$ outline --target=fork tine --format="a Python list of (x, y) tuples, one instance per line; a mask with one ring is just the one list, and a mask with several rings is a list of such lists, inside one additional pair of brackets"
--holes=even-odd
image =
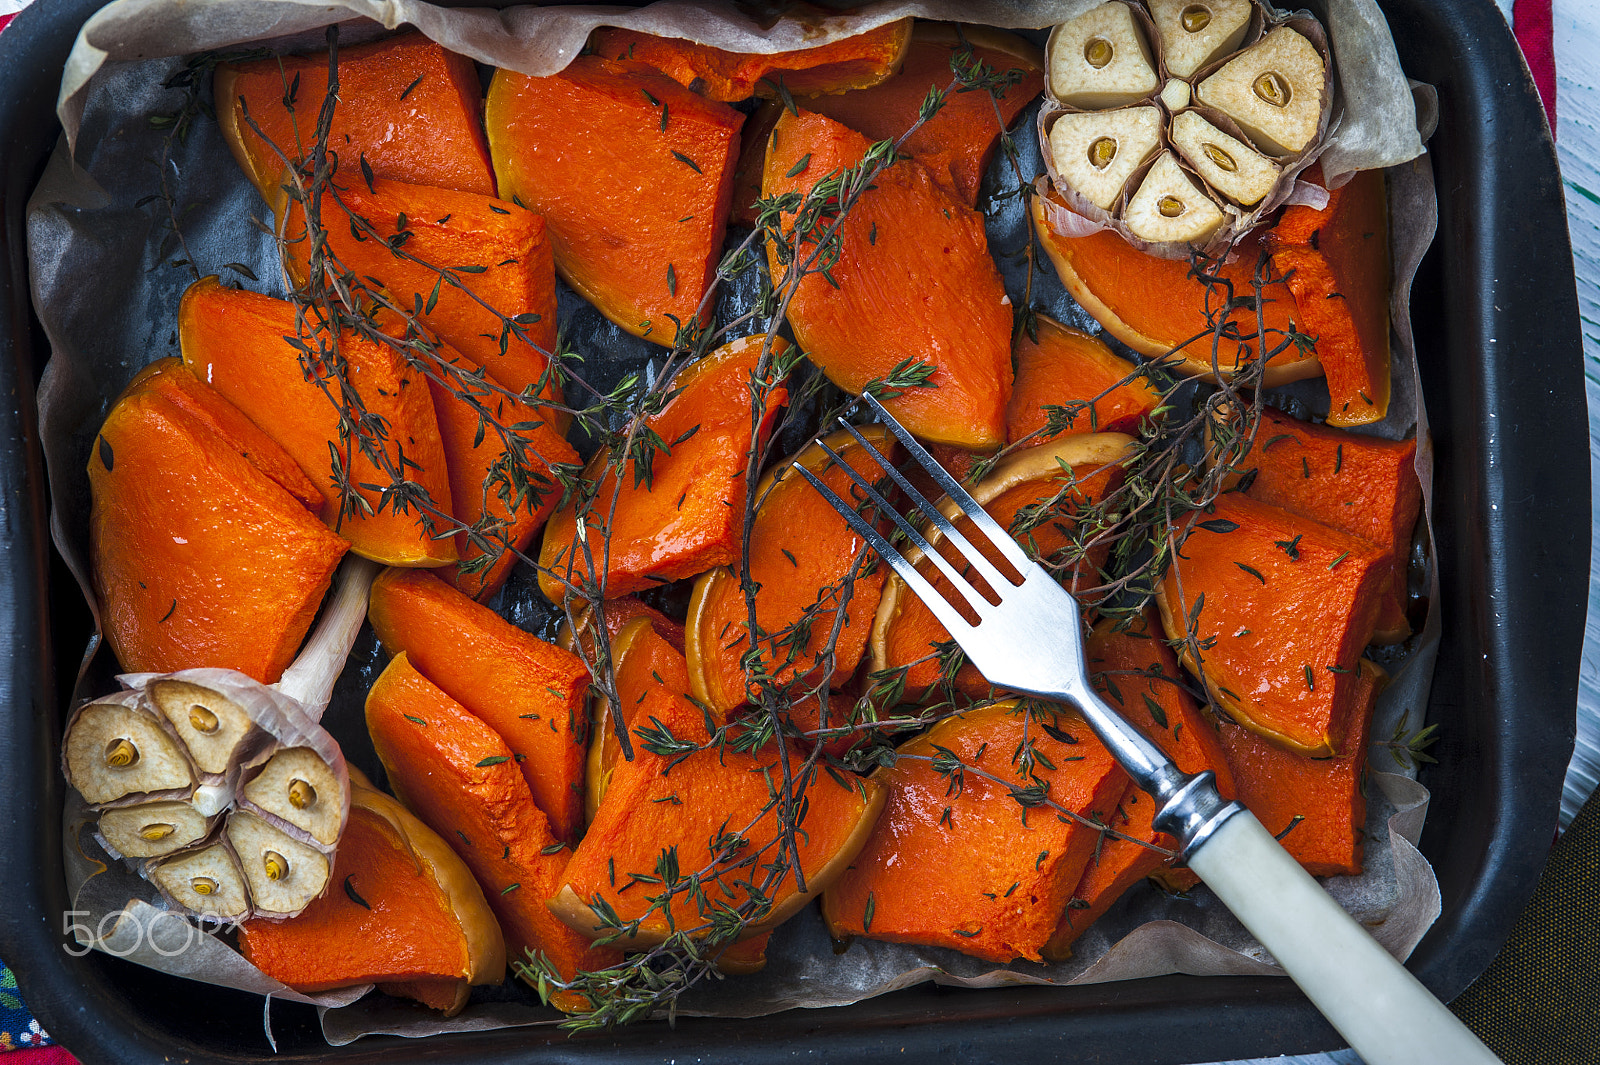
[(860, 516), (851, 505), (842, 499), (808, 469), (797, 462), (791, 464), (874, 550), (882, 560), (889, 564), (952, 635), (971, 633), (976, 629), (875, 527)]
[[(954, 525), (949, 519), (927, 500), (925, 496), (897, 469), (869, 444), (856, 427), (841, 417), (838, 422), (869, 451), (879, 465), (910, 498), (914, 506), (933, 523), (964, 558), (980, 573), (999, 597), (1002, 587), (1013, 583), (1010, 578), (1001, 573)], [(929, 549), (923, 546), (924, 553)]]
[[(818, 445), (844, 470), (880, 512), (891, 519), (900, 531), (906, 534), (936, 566), (973, 610), (981, 616), (991, 605), (954, 566), (937, 553), (923, 536), (878, 493), (871, 482), (867, 480), (826, 443), (818, 440)], [(868, 445), (868, 450), (877, 455), (876, 449)]]
[(883, 406), (870, 392), (864, 392), (861, 397), (900, 441), (911, 455), (945, 493), (985, 535), (1002, 555), (1024, 575), (1031, 562), (1022, 549), (987, 513), (970, 495), (915, 439)]

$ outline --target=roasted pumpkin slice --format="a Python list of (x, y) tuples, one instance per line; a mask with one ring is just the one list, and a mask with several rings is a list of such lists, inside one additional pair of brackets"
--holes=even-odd
[(395, 800), (377, 791), (353, 769), (349, 817), (339, 842), (331, 880), (335, 886), (294, 918), (281, 921), (262, 919), (246, 922), (239, 927), (239, 948), (245, 959), (272, 977), (306, 994), (376, 981), (385, 992), (416, 998), (452, 1016), (465, 1006), (471, 985), (501, 983), (506, 969), (505, 945), (498, 923), (471, 871), (440, 837)]
[[(102, 630), (125, 671), (163, 673), (206, 665), (234, 669), (264, 683), (275, 682), (292, 659), (308, 629), (347, 545), (261, 466), (293, 479), (288, 470), (299, 472), (275, 443), (243, 430), (230, 436), (184, 401), (190, 386), (168, 389), (143, 378), (112, 409), (91, 448), (88, 471), (91, 496), (90, 541), (93, 580)], [(243, 419), (221, 399), (200, 400), (225, 424)]]
[(711, 100), (734, 103), (759, 95), (774, 97), (780, 84), (794, 96), (834, 93), (874, 85), (891, 75), (899, 66), (912, 36), (912, 19), (906, 18), (833, 42), (799, 50), (763, 54), (732, 52), (682, 39), (611, 27), (596, 30), (591, 39), (592, 51), (604, 58), (644, 62)]
[(974, 206), (1000, 134), (1043, 89), (1043, 59), (1039, 49), (1017, 35), (981, 26), (923, 22), (914, 28), (905, 60), (896, 74), (874, 87), (804, 101), (805, 108), (830, 117), (873, 140), (897, 140), (915, 125), (931, 89), (947, 90), (953, 83), (952, 61), (970, 45), (971, 57), (998, 74), (1014, 72), (1020, 78), (992, 100), (988, 91), (950, 91), (939, 111), (910, 135), (900, 148), (928, 170), (935, 181), (969, 206)]
[(392, 569), (380, 574), (372, 588), (369, 617), (378, 636), (389, 653), (407, 653), (412, 666), (494, 730), (512, 751), (518, 768), (558, 839), (574, 840), (582, 824), (584, 746), (586, 738), (584, 699), (590, 676), (580, 658), (525, 632), (427, 572)]
[(1246, 489), (1248, 495), (1371, 542), (1383, 555), (1384, 582), (1374, 640), (1380, 643), (1400, 642), (1411, 632), (1406, 617), (1406, 568), (1412, 536), (1421, 508), (1421, 486), (1415, 470), (1416, 440), (1392, 441), (1332, 429), (1299, 420), (1267, 407), (1256, 429), (1256, 446), (1242, 465), (1258, 470)]
[[(591, 499), (576, 498), (548, 522), (540, 557), (540, 588), (552, 602), (561, 603), (571, 594), (568, 585), (597, 584), (607, 598), (638, 592), (660, 583), (691, 577), (736, 558), (745, 505), (746, 474), (752, 439), (752, 386), (760, 366), (765, 336), (756, 335), (729, 343), (682, 370), (672, 383), (675, 396), (640, 429), (660, 442), (660, 448), (639, 444), (648, 461), (629, 461), (619, 486), (608, 449), (597, 454), (583, 475), (591, 484), (600, 481)], [(781, 386), (762, 386), (767, 401), (757, 431), (762, 441), (787, 394)], [(587, 536), (580, 541), (577, 535), (578, 509), (582, 508)], [(776, 340), (773, 357), (787, 348), (786, 341)]]
[(584, 56), (556, 75), (538, 78), (498, 69), (489, 89), (485, 117), (501, 195), (545, 216), (558, 274), (621, 329), (665, 345), (673, 345), (678, 325), (695, 322), (703, 298), (713, 285), (728, 218), (743, 115), (726, 105), (702, 98), (646, 64)]
[[(1062, 437), (1041, 447), (1024, 450), (1005, 460), (970, 493), (1001, 526), (1011, 531), (1030, 556), (1059, 571), (1069, 589), (1099, 585), (1098, 572), (1109, 547), (1097, 544), (1085, 551), (1074, 536), (1076, 511), (1120, 485), (1132, 438), (1116, 433)], [(890, 576), (878, 605), (871, 636), (872, 669), (875, 674), (904, 669), (903, 685), (909, 699), (929, 699), (940, 684), (954, 641), (924, 603), (895, 575)], [(984, 698), (993, 691), (987, 679), (971, 664), (962, 662), (953, 679), (955, 689), (973, 698)], [(946, 578), (914, 548), (907, 555), (937, 588), (954, 594)], [(933, 528), (927, 535), (945, 558), (966, 572), (960, 556)], [(963, 516), (956, 524), (994, 562), (1000, 558)], [(956, 504), (944, 500), (939, 507), (953, 520), (960, 512)]]
[[(392, 788), (411, 811), (446, 841), (473, 873), (500, 922), (511, 957), (523, 961), (530, 953), (544, 955), (564, 979), (578, 971), (603, 969), (621, 959), (615, 950), (594, 946), (553, 917), (545, 903), (561, 884), (570, 853), (552, 834), (546, 817), (536, 804), (510, 749), (495, 731), (418, 673), (403, 652), (378, 677), (366, 699), (366, 723)], [(576, 993), (555, 994), (554, 1004), (567, 1011), (584, 1007)]]
[[(866, 544), (804, 479), (792, 471), (791, 463), (801, 463), (842, 498), (863, 502), (865, 495), (816, 443), (768, 473), (755, 491), (759, 503), (749, 539), (749, 578), (760, 590), (754, 600), (756, 623), (764, 636), (758, 643), (763, 669), (775, 685), (808, 688), (821, 683), (817, 657), (831, 645), (834, 687), (850, 677), (863, 655), (884, 577)], [(760, 693), (747, 676), (745, 658), (749, 649), (748, 604), (737, 573), (729, 566), (707, 572), (697, 580), (688, 610), (686, 649), (692, 695), (721, 714), (727, 714)], [(884, 477), (877, 461), (849, 434), (841, 430), (823, 441), (864, 477), (876, 482)], [(887, 430), (878, 425), (861, 431), (874, 448), (892, 459), (897, 449)], [(802, 707), (802, 724), (837, 726), (841, 720), (809, 722)]]
[[(435, 566), (457, 561), (452, 539), (437, 539), (424, 522), (425, 511), (364, 485), (391, 485), (391, 475), (366, 456), (354, 438), (342, 439), (336, 399), (346, 401), (340, 383), (331, 376), (319, 381), (302, 363), (302, 352), (288, 339), (303, 335), (299, 342), (310, 348), (332, 345), (329, 334), (297, 325), (296, 306), (286, 301), (222, 286), (214, 276), (190, 285), (179, 307), (179, 336), (183, 362), (197, 378), (215, 388), (285, 450), (317, 486), (328, 503), (329, 521), (359, 555), (394, 565)], [(447, 514), (451, 511), (450, 485), (437, 420), (424, 378), (395, 349), (347, 331), (336, 338), (349, 386), (367, 413), (384, 420), (386, 438), (374, 447), (384, 453), (388, 465), (424, 490), (430, 505)], [(364, 505), (362, 513), (340, 515), (342, 501), (332, 473), (334, 460), (346, 470)]]
[(1363, 867), (1363, 838), (1366, 813), (1363, 779), (1374, 700), (1385, 679), (1382, 669), (1363, 659), (1355, 679), (1354, 709), (1342, 749), (1332, 758), (1312, 758), (1274, 746), (1245, 728), (1223, 722), (1220, 736), (1240, 791), (1237, 797), (1312, 875), (1359, 875)]
[(1136, 786), (1129, 784), (1105, 822), (1117, 834), (1106, 833), (1095, 854), (1091, 855), (1050, 939), (1039, 951), (1046, 961), (1061, 961), (1072, 956), (1072, 944), (1134, 885), (1171, 865), (1177, 840), (1155, 829), (1152, 822), (1157, 812), (1155, 800)]
[[(897, 762), (873, 775), (888, 793), (886, 808), (864, 849), (823, 899), (823, 915), (836, 939), (856, 935), (885, 941), (945, 947), (1002, 964), (1020, 958), (1037, 962), (1100, 839), (1101, 831), (1084, 821), (1107, 824), (1129, 781), (1126, 775), (1080, 717), (1064, 708), (1003, 702), (953, 715), (899, 748)], [(1028, 771), (1014, 761), (1026, 738), (1039, 756)], [(1023, 806), (1013, 789), (1042, 792), (1045, 805)]]
[[(341, 158), (341, 174), (354, 178), (363, 159), (376, 176), (493, 196), (494, 176), (481, 123), (481, 94), (475, 63), (413, 32), (339, 51), (340, 92), (327, 143)], [(266, 200), (272, 201), (286, 162), (309, 156), (315, 144), (317, 120), (327, 91), (328, 55), (325, 51), (303, 56), (286, 56), (218, 66), (214, 86), (218, 122), (235, 158)]]
[[(1242, 340), (1216, 336), (1206, 310), (1220, 316), (1231, 295), (1225, 285), (1210, 286), (1193, 275), (1188, 261), (1155, 258), (1133, 248), (1115, 232), (1101, 229), (1086, 236), (1063, 236), (1052, 226), (1052, 216), (1072, 213), (1053, 191), (1030, 199), (1036, 233), (1066, 290), (1112, 335), (1140, 354), (1161, 359), (1174, 372), (1209, 380), (1236, 372), (1259, 347), (1257, 311), (1240, 306), (1226, 319)], [(1270, 349), (1285, 344), (1296, 327), (1297, 306), (1288, 284), (1266, 263), (1260, 305)], [(1231, 263), (1212, 267), (1218, 277), (1232, 286), (1231, 297), (1253, 297), (1256, 272), (1264, 257), (1258, 234), (1240, 240)], [(1323, 374), (1315, 356), (1292, 344), (1272, 358), (1262, 377), (1269, 388)]]
[[(717, 746), (690, 753), (660, 754), (653, 749), (666, 733), (680, 741), (707, 741), (707, 715), (687, 697), (687, 672), (682, 660), (641, 620), (634, 623), (658, 668), (629, 670), (618, 676), (618, 697), (636, 722), (633, 759), (617, 761), (598, 813), (563, 874), (563, 884), (550, 909), (578, 933), (599, 938), (616, 930), (599, 916), (608, 912), (624, 923), (638, 921), (637, 930), (617, 942), (623, 947), (645, 947), (662, 941), (675, 930), (708, 937), (714, 916), (743, 907), (749, 920), (742, 931), (747, 938), (772, 929), (829, 886), (862, 847), (882, 808), (883, 794), (874, 782), (827, 773), (818, 765), (804, 766), (792, 747), (782, 754), (775, 744), (752, 753)], [(798, 820), (794, 834), (785, 833), (777, 810), (783, 801), (771, 782), (793, 777)], [(805, 888), (799, 891), (793, 869), (773, 868), (785, 858), (798, 861)], [(698, 878), (698, 891), (663, 869)]]
[(1321, 210), (1299, 205), (1286, 208), (1278, 224), (1265, 234), (1264, 245), (1271, 251), (1274, 269), (1285, 278), (1296, 300), (1301, 331), (1314, 338), (1317, 356), (1324, 368), (1331, 400), (1327, 423), (1341, 428), (1378, 422), (1387, 414), (1390, 395), (1390, 268), (1385, 180), (1382, 170), (1359, 171), (1344, 187), (1330, 191), (1328, 204)]
[(1062, 435), (1104, 432), (1137, 433), (1141, 424), (1163, 403), (1163, 395), (1134, 364), (1117, 356), (1098, 338), (1039, 314), (1036, 340), (1025, 333), (1019, 337), (1015, 350), (1016, 378), (1006, 416), (1008, 443), (1026, 442), (1031, 446)]
[(1283, 748), (1314, 756), (1330, 756), (1341, 751), (1358, 699), (1357, 664), (1372, 635), (1385, 572), (1381, 556), (1370, 543), (1241, 494), (1220, 496), (1211, 514), (1198, 514), (1185, 536), (1186, 520), (1174, 529), (1174, 556), (1156, 598), (1168, 638), (1185, 642), (1179, 649), (1187, 667), (1202, 676), (1209, 690), (1235, 721)]
[[(825, 273), (811, 272), (800, 281), (786, 312), (798, 343), (832, 381), (855, 395), (871, 384), (920, 367), (924, 382), (890, 390), (884, 404), (918, 438), (984, 451), (1004, 442), (1004, 414), (1012, 383), (1010, 344), (1012, 309), (988, 247), (983, 217), (938, 186), (925, 168), (908, 159), (883, 170), (839, 223), (839, 254)], [(781, 115), (770, 136), (762, 192), (769, 197), (794, 192), (806, 195), (820, 182), (860, 163), (869, 146), (866, 137), (824, 116), (805, 112)], [(781, 288), (791, 253), (769, 240), (768, 253), (774, 284)], [(813, 239), (802, 241), (797, 262), (805, 264), (821, 250)], [(785, 215), (781, 225), (792, 228), (796, 215)]]
[[(347, 174), (321, 201), (321, 223), (326, 232), (325, 249), (342, 270), (389, 290), (390, 297), (447, 345), (485, 368), (497, 382), (516, 392), (532, 391), (559, 403), (562, 389), (547, 371), (556, 340), (556, 304), (553, 256), (542, 217), (520, 206), (481, 195), (375, 178), (369, 185), (359, 174)], [(298, 284), (305, 281), (310, 255), (302, 207), (280, 191), (272, 202), (291, 275)]]

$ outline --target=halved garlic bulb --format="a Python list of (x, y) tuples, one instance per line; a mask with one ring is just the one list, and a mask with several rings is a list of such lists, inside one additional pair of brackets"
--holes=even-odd
[(1145, 98), (1155, 91), (1159, 83), (1148, 43), (1130, 8), (1119, 0), (1111, 0), (1058, 27), (1051, 39), (1048, 76), (1053, 97), (1071, 106), (1092, 109), (1117, 107)]
[(1318, 134), (1322, 113), (1326, 71), (1321, 54), (1303, 35), (1288, 27), (1279, 27), (1239, 54), (1198, 85), (1198, 101), (1231, 117), (1264, 153), (1282, 156), (1302, 151)]
[(1224, 214), (1202, 191), (1181, 168), (1170, 151), (1164, 151), (1152, 166), (1126, 207), (1125, 219), (1130, 231), (1142, 239), (1153, 242), (1204, 243), (1224, 222)]
[(1238, 49), (1249, 27), (1252, 10), (1251, 0), (1149, 0), (1150, 11), (1161, 43), (1161, 53), (1169, 73), (1176, 78), (1185, 78), (1226, 54)]
[(1117, 200), (1129, 178), (1160, 145), (1161, 117), (1156, 107), (1137, 107), (1109, 112), (1066, 113), (1059, 117), (1049, 135), (1050, 150), (1059, 172), (1079, 191), (1099, 207), (1109, 210)]
[(1212, 187), (1242, 206), (1251, 206), (1263, 199), (1275, 187), (1281, 172), (1277, 165), (1244, 143), (1224, 132), (1196, 112), (1187, 111), (1176, 116), (1171, 127), (1171, 141), (1185, 161)]
[(179, 801), (166, 801), (115, 808), (102, 813), (97, 828), (103, 839), (126, 858), (149, 858), (171, 853), (192, 845), (205, 837), (210, 829), (211, 819), (188, 803)]

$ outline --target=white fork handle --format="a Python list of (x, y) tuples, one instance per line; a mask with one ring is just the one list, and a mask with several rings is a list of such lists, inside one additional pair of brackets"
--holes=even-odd
[(1189, 865), (1256, 937), (1368, 1065), (1499, 1065), (1499, 1059), (1356, 921), (1351, 918), (1247, 810), (1229, 817), (1185, 856)]

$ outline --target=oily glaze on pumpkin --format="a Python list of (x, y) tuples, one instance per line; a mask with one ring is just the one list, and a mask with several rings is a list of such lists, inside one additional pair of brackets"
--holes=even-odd
[[(481, 122), (481, 93), (475, 64), (467, 57), (450, 52), (416, 32), (339, 50), (340, 92), (327, 143), (330, 151), (340, 153), (340, 174), (357, 178), (362, 156), (376, 176), (493, 196), (496, 188)], [(327, 91), (328, 55), (326, 51), (303, 56), (286, 56), (218, 66), (214, 84), (218, 121), (235, 159), (270, 203), (286, 163), (279, 151), (293, 159), (310, 154), (315, 144), (318, 115)], [(271, 143), (264, 141), (246, 122), (245, 110)], [(292, 114), (283, 104), (289, 94), (295, 103)]]
[[(392, 565), (437, 566), (457, 560), (452, 540), (435, 538), (425, 527), (415, 506), (401, 513), (372, 489), (358, 489), (374, 513), (339, 517), (341, 499), (332, 479), (330, 449), (338, 451), (354, 484), (390, 484), (390, 477), (362, 455), (355, 441), (340, 442), (338, 410), (318, 382), (306, 378), (297, 349), (284, 338), (298, 335), (294, 304), (250, 292), (223, 287), (213, 276), (192, 284), (182, 298), (178, 315), (181, 353), (187, 369), (239, 408), (286, 451), (317, 486), (328, 502), (329, 521), (359, 555)], [(391, 348), (347, 332), (337, 339), (351, 380), (368, 412), (387, 421), (386, 451), (397, 470), (404, 455), (406, 477), (422, 486), (435, 506), (448, 513), (451, 507), (450, 487), (437, 421), (424, 378)], [(314, 346), (318, 336), (310, 334), (301, 342)], [(337, 397), (338, 383), (330, 380), (326, 385)]]
[[(289, 458), (271, 441), (248, 434), (226, 435), (182, 400), (190, 386), (158, 387), (147, 376), (115, 405), (90, 448), (88, 475), (91, 496), (90, 539), (92, 574), (102, 630), (125, 671), (163, 673), (205, 665), (234, 669), (265, 683), (275, 682), (292, 659), (310, 625), (347, 545), (258, 463), (291, 479)], [(202, 401), (226, 423), (241, 418), (218, 399)], [(163, 376), (174, 377), (187, 371), (167, 368)]]
[(1321, 211), (1302, 205), (1287, 207), (1278, 223), (1263, 238), (1276, 270), (1285, 277), (1297, 303), (1300, 330), (1315, 338), (1317, 358), (1323, 364), (1331, 400), (1327, 423), (1341, 428), (1378, 422), (1387, 414), (1390, 395), (1390, 269), (1385, 178), (1381, 169), (1358, 172), (1345, 186), (1329, 192), (1329, 202)]
[[(403, 653), (395, 657), (373, 685), (366, 700), (366, 724), (391, 786), (410, 810), (448, 842), (473, 873), (500, 922), (510, 957), (524, 960), (527, 951), (543, 953), (566, 979), (580, 969), (594, 971), (616, 963), (621, 956), (611, 948), (595, 947), (554, 918), (544, 903), (559, 888), (570, 853), (553, 835), (514, 760), (513, 753), (498, 733), (424, 678)], [(585, 1008), (578, 995), (553, 995), (553, 1004), (566, 1010)]]
[[(987, 244), (983, 217), (939, 187), (923, 166), (903, 160), (881, 172), (839, 225), (841, 251), (826, 275), (811, 273), (800, 282), (786, 313), (797, 342), (833, 382), (855, 395), (908, 360), (934, 367), (926, 385), (907, 388), (884, 400), (886, 408), (917, 437), (974, 450), (987, 450), (1004, 442), (1004, 414), (1012, 383), (1010, 342), (1012, 309)], [(824, 116), (805, 111), (781, 115), (769, 140), (762, 194), (807, 193), (822, 179), (859, 163), (869, 146), (866, 137)], [(779, 288), (786, 271), (769, 241), (769, 267)], [(810, 258), (817, 246), (805, 243), (800, 250), (801, 263)], [(787, 229), (795, 220), (791, 214), (782, 221)]]
[[(1081, 237), (1062, 237), (1051, 225), (1052, 212), (1070, 212), (1054, 191), (1030, 199), (1037, 237), (1069, 293), (1111, 334), (1144, 356), (1161, 359), (1176, 373), (1213, 380), (1213, 346), (1217, 367), (1225, 377), (1241, 367), (1241, 341), (1214, 337), (1206, 313), (1208, 302), (1220, 312), (1229, 294), (1219, 285), (1212, 294), (1205, 283), (1191, 276), (1188, 261), (1155, 258), (1135, 249), (1113, 231), (1103, 230)], [(1262, 313), (1270, 347), (1278, 347), (1296, 327), (1297, 308), (1292, 291), (1268, 263), (1262, 293)], [(1258, 234), (1245, 237), (1236, 247), (1236, 259), (1215, 269), (1237, 297), (1254, 297), (1254, 276), (1262, 256), (1262, 241)], [(1269, 388), (1323, 373), (1315, 355), (1303, 354), (1293, 344), (1272, 359), (1262, 378)], [(1238, 308), (1228, 319), (1254, 351), (1259, 320), (1254, 309)]]
[(912, 36), (912, 19), (906, 18), (814, 48), (765, 54), (732, 52), (682, 39), (611, 27), (598, 28), (590, 39), (593, 52), (605, 58), (645, 63), (711, 100), (732, 104), (759, 95), (773, 97), (780, 82), (794, 97), (833, 93), (879, 84), (898, 68)]
[(1166, 573), (1157, 600), (1169, 640), (1194, 635), (1205, 649), (1198, 664), (1187, 644), (1179, 649), (1187, 667), (1203, 676), (1208, 687), (1236, 721), (1279, 746), (1313, 756), (1329, 756), (1341, 750), (1354, 713), (1358, 691), (1356, 666), (1372, 635), (1385, 572), (1380, 553), (1367, 542), (1240, 494), (1220, 496), (1212, 513), (1199, 514)]
[[(673, 929), (692, 930), (706, 925), (709, 916), (688, 893), (679, 892), (665, 905), (652, 907), (649, 897), (663, 893), (658, 877), (663, 853), (671, 851), (681, 874), (699, 873), (709, 906), (738, 908), (750, 899), (752, 887), (770, 902), (770, 909), (745, 926), (746, 937), (773, 929), (828, 886), (861, 849), (882, 808), (883, 794), (871, 780), (834, 776), (815, 765), (806, 770), (791, 746), (787, 755), (803, 810), (794, 839), (806, 891), (798, 890), (792, 871), (771, 881), (767, 864), (777, 861), (783, 836), (771, 789), (784, 775), (776, 744), (754, 753), (712, 747), (680, 758), (651, 753), (636, 726), (634, 759), (615, 762), (605, 799), (563, 874), (563, 885), (550, 908), (573, 929), (590, 937), (608, 934), (596, 916), (595, 899), (604, 899), (622, 922), (640, 920), (638, 931), (619, 943), (637, 948), (662, 941)], [(705, 742), (708, 735), (705, 713), (687, 698), (687, 670), (681, 659), (641, 620), (632, 623), (657, 669), (631, 670), (618, 677), (618, 697), (635, 721), (668, 730), (674, 737)], [(742, 844), (712, 846), (729, 832), (742, 837)]]
[[(654, 451), (648, 480), (639, 479), (634, 463), (627, 464), (619, 491), (617, 476), (607, 467), (611, 453), (604, 449), (590, 463), (584, 478), (601, 481), (584, 517), (590, 556), (577, 538), (577, 500), (558, 512), (548, 523), (539, 560), (541, 589), (552, 602), (561, 603), (570, 593), (564, 580), (583, 585), (604, 572), (604, 597), (617, 597), (695, 575), (732, 561), (738, 553), (745, 503), (746, 473), (751, 441), (751, 382), (759, 367), (765, 336), (756, 335), (729, 343), (682, 370), (671, 384), (677, 395), (644, 425), (668, 446), (668, 452)], [(782, 387), (770, 389), (758, 432), (762, 441), (788, 394)], [(771, 351), (774, 358), (789, 346), (780, 338)]]
[(581, 659), (514, 626), (429, 573), (391, 568), (378, 576), (372, 588), (368, 618), (389, 653), (406, 653), (413, 667), (495, 731), (509, 747), (538, 807), (548, 817), (552, 831), (560, 840), (575, 840), (581, 825), (586, 714), (583, 706), (590, 676)]
[[(1004, 702), (956, 714), (898, 748), (902, 758), (874, 775), (888, 793), (886, 808), (865, 848), (823, 899), (823, 915), (835, 939), (853, 935), (893, 942), (946, 947), (991, 961), (1039, 960), (1100, 837), (1099, 831), (1043, 805), (1026, 810), (1011, 796), (1010, 783), (1030, 787), (1036, 780), (1020, 775), (1012, 759), (1024, 737), (1025, 715), (1016, 702)], [(1129, 782), (1126, 775), (1080, 717), (1064, 708), (1034, 709), (1027, 735), (1055, 770), (1036, 763), (1033, 778), (1047, 785), (1049, 800), (1081, 816), (1106, 823)], [(974, 766), (1009, 783), (1001, 786), (967, 771), (958, 787), (929, 763), (941, 747), (953, 753), (964, 766)]]
[(1258, 470), (1245, 494), (1371, 542), (1383, 555), (1384, 578), (1374, 642), (1397, 643), (1411, 632), (1406, 617), (1406, 569), (1412, 535), (1421, 509), (1421, 487), (1415, 469), (1416, 440), (1394, 441), (1354, 434), (1301, 421), (1266, 407), (1257, 426), (1255, 447), (1242, 466)]
[(1046, 406), (1066, 407), (1077, 402), (1088, 406), (1073, 409), (1073, 418), (1056, 436), (1102, 432), (1137, 434), (1139, 427), (1163, 401), (1162, 392), (1137, 373), (1138, 366), (1113, 354), (1101, 340), (1087, 333), (1063, 325), (1046, 316), (1037, 315), (1037, 339), (1021, 334), (1015, 348), (1016, 379), (1006, 414), (1008, 443), (1017, 444), (1036, 432), (1041, 434), (1026, 442), (1032, 447), (1051, 439), (1043, 434), (1050, 418)]
[(724, 104), (706, 100), (646, 64), (583, 56), (555, 75), (535, 79), (509, 70), (497, 70), (487, 96), (485, 119), (501, 195), (545, 216), (558, 274), (621, 329), (665, 345), (673, 344), (678, 323), (691, 323), (714, 280), (728, 218), (743, 115)]
[(1277, 835), (1285, 848), (1314, 876), (1361, 874), (1366, 807), (1363, 783), (1373, 705), (1383, 679), (1382, 669), (1363, 659), (1357, 672), (1350, 724), (1341, 752), (1332, 758), (1315, 759), (1271, 745), (1245, 728), (1222, 722), (1221, 739), (1239, 786), (1238, 799), (1248, 807), (1269, 831)]
[[(1123, 482), (1121, 465), (1134, 441), (1125, 435), (1111, 433), (1061, 437), (1039, 448), (1025, 450), (1002, 462), (984, 481), (969, 491), (1002, 528), (1012, 530), (1031, 558), (1060, 563), (1072, 546), (1072, 514), (1077, 508), (1100, 498)], [(937, 645), (951, 643), (951, 636), (924, 603), (895, 575), (890, 575), (874, 619), (871, 644), (873, 673), (904, 667), (905, 690), (909, 699), (924, 700), (936, 697), (944, 665)], [(975, 699), (991, 696), (992, 686), (974, 666), (964, 661), (953, 679), (955, 690)], [(1068, 587), (1099, 585), (1098, 570), (1109, 549), (1099, 546), (1074, 565)], [(950, 588), (948, 580), (915, 549), (909, 557), (941, 592)], [(963, 517), (956, 525), (993, 563), (1001, 558)], [(946, 559), (966, 572), (957, 550), (934, 531), (930, 540)], [(1021, 525), (1033, 520), (1023, 509), (1052, 503), (1050, 518), (1025, 530)], [(948, 517), (960, 513), (954, 503), (939, 504)], [(1069, 488), (1061, 465), (1070, 467), (1076, 484)]]
[[(789, 467), (800, 462), (842, 498), (859, 502), (865, 498), (846, 473), (815, 444), (773, 468), (757, 488), (758, 507), (750, 536), (749, 577), (761, 589), (755, 598), (756, 625), (768, 636), (760, 643), (766, 666), (778, 684), (808, 686), (819, 654), (827, 645), (848, 580), (851, 593), (834, 647), (833, 680), (835, 687), (851, 676), (864, 653), (886, 568), (875, 566), (866, 545), (813, 487)], [(748, 648), (748, 608), (738, 574), (729, 566), (703, 574), (696, 583), (689, 609), (686, 646), (692, 696), (724, 715), (745, 704), (751, 692), (742, 659)], [(823, 440), (854, 469), (874, 482), (885, 477), (877, 462), (848, 433), (841, 431)], [(873, 447), (894, 461), (896, 446), (885, 428), (875, 425), (861, 431)], [(789, 647), (797, 627), (810, 615), (810, 629), (804, 647)]]

